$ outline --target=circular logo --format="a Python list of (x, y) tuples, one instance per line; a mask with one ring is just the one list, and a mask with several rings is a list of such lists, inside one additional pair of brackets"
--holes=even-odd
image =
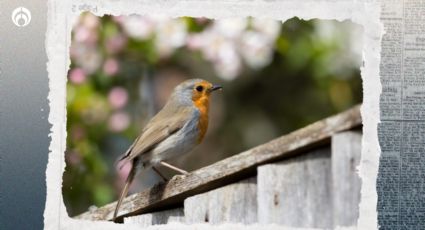
[(15, 25), (19, 27), (24, 27), (28, 25), (30, 23), (31, 19), (31, 15), (30, 11), (26, 8), (22, 7), (19, 7), (15, 9), (14, 10), (12, 13), (12, 20)]

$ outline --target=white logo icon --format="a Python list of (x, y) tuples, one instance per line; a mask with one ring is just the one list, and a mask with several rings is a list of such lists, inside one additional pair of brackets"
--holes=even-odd
[(26, 8), (22, 7), (17, 7), (12, 13), (12, 20), (15, 25), (19, 27), (24, 27), (28, 25), (30, 23), (31, 19), (31, 15), (30, 11)]

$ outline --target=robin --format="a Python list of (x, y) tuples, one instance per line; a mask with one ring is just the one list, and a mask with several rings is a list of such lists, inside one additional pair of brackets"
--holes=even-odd
[(187, 176), (188, 172), (165, 162), (173, 157), (180, 156), (189, 152), (203, 140), (208, 127), (208, 121), (209, 101), (212, 92), (223, 88), (218, 85), (214, 85), (207, 81), (200, 79), (190, 79), (176, 86), (166, 104), (148, 123), (134, 142), (129, 148), (118, 160), (123, 165), (126, 163), (131, 163), (131, 168), (122, 191), (115, 210), (113, 218), (115, 220), (120, 206), (124, 197), (127, 195), (129, 187), (140, 168), (146, 169), (151, 168), (165, 180), (165, 177), (158, 171), (156, 167), (162, 165)]

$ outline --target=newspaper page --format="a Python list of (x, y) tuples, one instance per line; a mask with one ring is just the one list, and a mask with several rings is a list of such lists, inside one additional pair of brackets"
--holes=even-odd
[(425, 229), (425, 223), (425, 150), (425, 61), (425, 0), (387, 0), (382, 2), (381, 18), (385, 29), (385, 33), (382, 40), (381, 63), (380, 72), (382, 85), (381, 104), (381, 121), (378, 132), (381, 150), (380, 164), (377, 183), (378, 203), (377, 207), (378, 213), (378, 223), (381, 229)]

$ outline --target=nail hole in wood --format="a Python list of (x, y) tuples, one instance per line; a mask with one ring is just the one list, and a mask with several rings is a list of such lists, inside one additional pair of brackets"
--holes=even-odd
[(274, 205), (277, 206), (279, 205), (279, 196), (276, 192), (274, 195)]
[(209, 222), (208, 211), (205, 215), (204, 220), (205, 222)]

